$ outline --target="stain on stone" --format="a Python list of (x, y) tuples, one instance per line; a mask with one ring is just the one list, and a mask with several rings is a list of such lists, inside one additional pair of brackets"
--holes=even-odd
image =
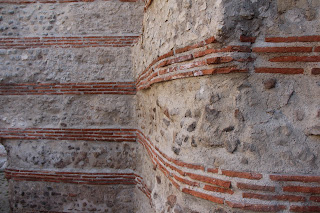
[(185, 117), (192, 117), (192, 113), (190, 109), (188, 110), (187, 110), (186, 114), (185, 112)]
[(170, 125), (170, 121), (168, 121), (168, 120), (164, 118), (163, 120), (164, 124), (168, 127)]
[(177, 155), (179, 155), (180, 151), (181, 151), (180, 148), (172, 147), (172, 151)]
[(244, 117), (242, 112), (238, 109), (237, 108), (234, 112), (234, 117), (238, 120), (243, 122), (244, 121)]
[(161, 184), (161, 177), (160, 176), (156, 176), (156, 178), (157, 184)]
[(187, 131), (189, 132), (193, 132), (195, 129), (197, 125), (197, 122), (194, 122), (188, 126)]
[(195, 137), (192, 137), (191, 146), (193, 147), (197, 147), (197, 144), (194, 138)]
[(229, 137), (229, 138), (225, 140), (224, 144), (226, 149), (229, 153), (233, 153), (235, 152), (237, 148), (240, 143), (240, 141), (239, 140), (232, 137)]
[(277, 81), (275, 78), (271, 78), (263, 82), (264, 86), (264, 88), (268, 90), (274, 88), (275, 88)]
[(218, 118), (220, 112), (217, 110), (213, 108), (211, 107), (213, 106), (207, 105), (205, 108), (205, 118), (208, 122), (212, 122), (213, 124), (214, 120)]
[(221, 131), (224, 132), (230, 132), (234, 130), (234, 126), (230, 126), (225, 128)]
[(167, 203), (172, 209), (176, 203), (177, 199), (178, 198), (174, 195), (171, 195), (167, 197)]

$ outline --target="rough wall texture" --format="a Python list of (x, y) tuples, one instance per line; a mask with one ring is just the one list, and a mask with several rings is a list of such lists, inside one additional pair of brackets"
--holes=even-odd
[[(2, 142), (7, 151), (7, 160), (6, 177), (9, 183), (10, 212), (142, 212), (144, 208), (149, 212), (150, 205), (148, 196), (149, 192), (142, 177), (134, 172), (140, 164), (139, 146), (136, 142), (136, 129), (131, 129), (135, 123), (135, 85), (132, 70), (131, 47), (141, 32), (141, 23), (143, 8), (143, 2), (111, 0), (113, 1), (43, 1), (39, 2), (25, 1), (16, 1), (0, 2), (0, 31), (1, 35), (0, 54), (0, 100), (1, 104), (0, 127)], [(139, 200), (147, 200), (141, 205), (137, 205)]]
[(14, 212), (37, 211), (72, 212), (171, 212), (177, 213), (216, 212), (320, 212), (320, 146), (319, 142), (320, 128), (320, 55), (320, 4), (318, 0), (286, 0), (267, 1), (248, 0), (178, 1), (147, 0), (142, 14), (143, 2), (135, 1), (35, 1), (31, 0), (23, 3), (16, 1), (5, 2), (2, 8), (0, 48), (0, 101), (2, 108), (0, 118), (0, 135), (8, 153), (6, 176), (9, 181), (10, 208)]
[[(144, 30), (139, 42), (134, 48), (134, 67), (137, 86), (137, 115), (141, 130), (147, 138), (143, 143), (148, 151), (155, 171), (154, 182), (167, 182), (174, 185), (175, 191), (167, 183), (159, 187), (155, 183), (152, 191), (153, 201), (157, 212), (237, 212), (241, 211), (274, 212), (319, 212), (319, 165), (320, 161), (319, 130), (319, 45), (319, 1), (161, 1), (153, 0), (149, 4), (144, 17)], [(201, 203), (201, 208), (191, 202), (183, 203), (189, 198)], [(174, 200), (170, 209), (164, 204)]]

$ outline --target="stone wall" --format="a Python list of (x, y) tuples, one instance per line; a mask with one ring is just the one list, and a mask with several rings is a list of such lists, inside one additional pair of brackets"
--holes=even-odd
[(217, 212), (319, 212), (320, 118), (320, 78), (320, 40), (319, 27), (320, 5), (317, 0), (278, 0), (274, 1), (234, 0), (193, 1), (155, 0), (142, 1), (128, 0), (97, 1), (69, 0), (56, 1), (30, 0), (23, 2), (10, 0), (2, 3), (0, 58), (0, 101), (2, 108), (0, 116), (0, 136), (9, 156), (5, 175), (9, 182), (10, 209), (14, 212), (170, 212), (178, 213)]
[(137, 86), (137, 114), (141, 130), (146, 138), (141, 140), (147, 150), (155, 172), (154, 180), (166, 184), (159, 186), (155, 184), (152, 191), (154, 204), (157, 212), (236, 212), (243, 211), (266, 212), (320, 212), (318, 201), (319, 177), (319, 89), (319, 5), (318, 1), (162, 1), (150, 0), (144, 17), (144, 32), (134, 50), (134, 67)]
[(148, 201), (139, 207), (136, 200), (149, 200), (147, 196), (149, 192), (142, 178), (135, 171), (140, 164), (141, 155), (136, 140), (136, 129), (131, 129), (135, 123), (135, 85), (132, 71), (131, 48), (141, 32), (141, 21), (143, 9), (143, 3), (139, 1), (111, 1), (2, 1), (0, 5), (1, 17), (0, 29), (1, 33), (0, 56), (0, 100), (1, 104), (0, 127), (2, 142), (8, 152), (7, 159), (6, 177), (9, 182), (10, 211), (18, 212), (135, 212), (150, 208)]

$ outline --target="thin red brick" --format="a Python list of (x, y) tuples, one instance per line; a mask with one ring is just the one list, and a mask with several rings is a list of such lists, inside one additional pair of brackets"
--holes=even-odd
[(284, 201), (299, 202), (303, 201), (302, 202), (306, 201), (306, 198), (302, 196), (288, 195), (268, 195), (264, 194), (248, 193), (243, 193), (243, 198), (257, 199), (264, 200), (275, 200)]
[(215, 37), (211, 37), (205, 40), (206, 45), (207, 44), (214, 43), (216, 41)]
[(262, 174), (254, 173), (245, 172), (241, 172), (226, 170), (222, 170), (222, 174), (230, 177), (235, 177), (249, 179), (256, 180), (260, 180), (262, 178)]
[(231, 184), (231, 182), (209, 177), (196, 174), (190, 173), (186, 173), (185, 172), (186, 176), (188, 176), (192, 179), (197, 180), (199, 181), (208, 183), (219, 186), (226, 188), (230, 188)]
[(320, 212), (320, 206), (291, 206), (290, 209), (291, 212)]
[(188, 64), (182, 65), (178, 68), (181, 70), (192, 68), (206, 65), (206, 61), (195, 61), (197, 62), (192, 62)]
[(226, 57), (218, 57), (208, 58), (207, 60), (207, 64), (216, 64), (227, 63), (233, 61), (233, 58), (228, 56)]
[(320, 62), (320, 56), (283, 56), (279, 57), (275, 57), (268, 60), (271, 62)]
[(293, 42), (319, 42), (320, 40), (320, 36), (316, 36), (318, 35), (314, 36), (310, 36), (290, 37), (269, 37), (265, 38), (265, 41), (268, 42), (272, 42), (277, 43), (282, 42), (286, 43)]
[(282, 53), (299, 52), (312, 52), (313, 47), (256, 47), (252, 49), (253, 52), (266, 53)]
[(247, 190), (265, 191), (271, 192), (275, 192), (275, 187), (273, 186), (266, 186), (251, 184), (241, 183), (237, 183), (237, 187), (240, 189)]
[(319, 202), (320, 202), (320, 196), (311, 196), (310, 199), (310, 201)]
[(225, 193), (232, 194), (230, 195), (235, 194), (233, 193), (235, 192), (230, 189), (223, 188), (209, 185), (205, 185), (204, 188), (204, 190), (212, 191), (214, 192)]
[(180, 48), (176, 50), (175, 51), (176, 54), (182, 53), (188, 51), (201, 47), (205, 45), (205, 42), (199, 42), (199, 43), (191, 45), (181, 48)]
[(319, 75), (320, 73), (320, 68), (314, 68), (311, 70), (311, 74), (314, 75)]
[(195, 196), (196, 197), (197, 197), (207, 200), (208, 200), (215, 203), (222, 204), (224, 203), (224, 199), (222, 198), (217, 197), (210, 195), (200, 192), (195, 191), (190, 189), (184, 188), (183, 187), (182, 192)]
[(307, 183), (314, 182), (320, 183), (320, 176), (297, 176), (281, 175), (270, 175), (270, 179), (274, 181), (290, 181), (303, 182)]
[(216, 52), (216, 50), (214, 49), (206, 49), (208, 50), (204, 50), (202, 51), (196, 52), (193, 54), (194, 58), (202, 57), (209, 54)]
[(191, 186), (198, 186), (199, 188), (200, 184), (199, 183), (192, 181), (187, 180), (180, 177), (178, 177), (178, 176), (173, 174), (174, 179), (175, 179), (180, 182)]
[(304, 69), (300, 68), (275, 68), (265, 67), (261, 67), (259, 68), (255, 68), (255, 72), (258, 73), (270, 73), (287, 74), (302, 74), (304, 73)]
[(283, 189), (283, 191), (288, 192), (305, 193), (316, 194), (320, 194), (320, 187), (315, 187), (299, 186), (284, 186)]
[(209, 168), (208, 167), (207, 172), (214, 173), (218, 173), (218, 168)]
[(251, 204), (235, 203), (228, 201), (226, 201), (226, 204), (230, 206), (232, 208), (237, 208), (245, 210), (255, 211), (260, 212), (276, 212), (287, 209), (286, 208), (286, 206), (280, 205), (271, 205), (255, 204)]

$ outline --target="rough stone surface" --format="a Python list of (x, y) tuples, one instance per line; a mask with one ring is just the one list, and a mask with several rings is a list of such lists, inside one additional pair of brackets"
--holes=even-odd
[(139, 33), (141, 29), (141, 15), (137, 11), (142, 11), (142, 4), (136, 3), (135, 4), (116, 1), (97, 1), (89, 3), (84, 2), (64, 4), (40, 4), (14, 5), (1, 5), (0, 10), (2, 19), (0, 23), (0, 31), (2, 36), (21, 36), (30, 37), (34, 36), (79, 35), (115, 34), (122, 34)]
[(5, 213), (9, 213), (10, 211), (9, 204), (8, 187), (8, 183), (4, 176), (4, 172), (2, 171), (0, 171), (0, 212)]
[(116, 169), (134, 169), (139, 166), (136, 159), (138, 150), (137, 144), (133, 143), (100, 142), (70, 141), (59, 141), (58, 146), (56, 141), (45, 140), (39, 141), (20, 141), (16, 140), (5, 143), (6, 149), (11, 151), (8, 154), (8, 167), (13, 168), (25, 168), (37, 170), (45, 168), (48, 169), (58, 170), (65, 169), (69, 170), (76, 169), (82, 169), (86, 170), (95, 169), (97, 170), (102, 169), (118, 170)]
[(14, 212), (39, 211), (83, 212), (119, 212), (123, 213), (134, 212), (132, 203), (133, 199), (133, 186), (93, 186), (65, 184), (33, 182), (22, 181), (13, 183), (9, 180), (11, 202), (14, 203), (12, 207)]
[(0, 50), (0, 83), (6, 83), (45, 82), (85, 82), (108, 81), (127, 81), (132, 80), (131, 62), (130, 55), (130, 47), (124, 47), (118, 48), (109, 47), (105, 48), (86, 48), (86, 50), (80, 49), (46, 49), (42, 48), (22, 50)]
[[(320, 91), (318, 87), (311, 86), (316, 84), (316, 80), (308, 77), (279, 77), (277, 87), (271, 92), (266, 92), (261, 85), (268, 77), (268, 75), (262, 76), (240, 74), (231, 76), (217, 76), (208, 78), (194, 79), (195, 78), (169, 82), (153, 86), (151, 90), (140, 92), (138, 96), (138, 115), (141, 119), (141, 127), (158, 146), (173, 157), (177, 154), (170, 147), (174, 146), (180, 150), (179, 159), (185, 162), (204, 164), (209, 167), (216, 166), (227, 169), (239, 169), (261, 172), (280, 172), (312, 174), (319, 169), (318, 166), (320, 162), (318, 138), (314, 137), (308, 137), (304, 132), (304, 126), (312, 127), (318, 123), (318, 119), (315, 119), (315, 111), (304, 111), (306, 114), (303, 120), (296, 122), (295, 115), (297, 109), (303, 109), (306, 104), (309, 109), (316, 109), (320, 102), (315, 98)], [(170, 111), (174, 109), (179, 113), (170, 117), (171, 124), (170, 128), (162, 124), (162, 119), (166, 117), (165, 111)], [(235, 109), (243, 114), (243, 121), (233, 117)], [(247, 158), (249, 162), (246, 166), (240, 163), (242, 158)], [(194, 131), (187, 131), (194, 124), (198, 124)], [(184, 117), (187, 112), (191, 110), (192, 117)], [(219, 96), (216, 102), (212, 102), (214, 96)], [(198, 100), (197, 95), (202, 92), (202, 98)], [(192, 137), (197, 146), (192, 146)], [(243, 88), (244, 83), (251, 86)], [(167, 91), (174, 91), (172, 94)]]
[(0, 126), (10, 128), (14, 127), (23, 128), (31, 127), (52, 128), (81, 128), (85, 127), (92, 128), (106, 126), (129, 126), (133, 124), (134, 112), (134, 98), (131, 96), (101, 95), (97, 95), (55, 96), (13, 96), (1, 97), (0, 102), (3, 108), (0, 118)]
[[(28, 140), (6, 139), (2, 141), (8, 151), (8, 168), (26, 170), (94, 172), (135, 172), (138, 185), (126, 186), (121, 184), (100, 186), (64, 183), (9, 180), (10, 207), (14, 212), (41, 211), (90, 212), (213, 213), (277, 211), (288, 212), (297, 205), (307, 208), (317, 205), (313, 192), (318, 193), (320, 164), (319, 126), (320, 110), (320, 80), (315, 71), (320, 66), (318, 58), (319, 48), (320, 5), (318, 0), (230, 0), (199, 1), (152, 0), (143, 11), (143, 1), (133, 2), (107, 1), (60, 3), (0, 4), (0, 38), (18, 37), (69, 36), (81, 37), (119, 35), (140, 36), (134, 47), (102, 47), (58, 48), (50, 45), (46, 48), (14, 49), (0, 49), (0, 83), (90, 82), (137, 81), (137, 95), (8, 95), (0, 97), (0, 128), (74, 128), (78, 129), (103, 128), (136, 128), (137, 143), (89, 141), (47, 140), (42, 139)], [(161, 55), (172, 52), (165, 63), (152, 65), (150, 71), (155, 76), (147, 76), (145, 80), (150, 81), (162, 73), (164, 78), (146, 88), (139, 87), (139, 76)], [(196, 58), (194, 49), (198, 44), (201, 51), (213, 51), (212, 55)], [(202, 47), (207, 38), (215, 38)], [(188, 71), (173, 75), (184, 68)]]
[[(319, 175), (320, 151), (318, 132), (319, 120), (319, 78), (308, 75), (313, 67), (318, 67), (320, 63), (269, 63), (270, 56), (280, 56), (280, 53), (250, 53), (252, 63), (244, 63), (249, 73), (241, 74), (215, 75), (207, 77), (176, 79), (182, 76), (170, 78), (169, 73), (183, 67), (194, 66), (189, 61), (169, 66), (160, 82), (138, 92), (137, 97), (137, 116), (140, 128), (160, 150), (173, 159), (198, 165), (203, 165), (207, 168), (217, 167), (223, 170), (248, 171), (263, 173), (278, 173), (304, 175)], [(244, 0), (238, 1), (166, 1), (154, 0), (144, 15), (143, 35), (133, 49), (134, 74), (137, 80), (153, 61), (173, 50), (173, 55), (167, 59), (177, 59), (178, 49), (195, 44), (208, 38), (214, 36), (217, 41), (202, 50), (207, 48), (220, 49), (229, 45), (245, 45), (239, 41), (241, 36), (253, 37), (246, 44), (252, 47), (269, 46), (265, 41), (265, 37), (282, 37), (319, 35), (319, 1), (295, 0), (261, 1)], [(215, 206), (204, 200), (180, 193), (157, 166), (157, 175), (154, 176), (153, 201), (157, 212), (241, 212), (241, 209), (233, 210), (226, 208), (208, 209), (208, 206)], [(304, 75), (258, 74), (254, 72), (255, 67), (278, 67), (283, 68), (293, 68), (302, 67), (306, 70)], [(278, 46), (297, 46), (306, 47), (318, 45), (318, 43), (299, 42), (286, 44), (282, 43), (271, 45)], [(177, 199), (175, 206), (166, 199), (173, 194)], [(161, 72), (161, 63), (156, 63), (152, 68)], [(234, 56), (226, 52), (218, 56)], [(188, 69), (194, 74), (199, 68)], [(286, 53), (286, 55), (299, 55), (299, 53)], [(153, 168), (143, 168), (151, 173)], [(201, 207), (191, 200), (197, 200)], [(245, 212), (249, 211), (248, 207), (243, 207)], [(184, 54), (188, 56), (194, 50)]]

